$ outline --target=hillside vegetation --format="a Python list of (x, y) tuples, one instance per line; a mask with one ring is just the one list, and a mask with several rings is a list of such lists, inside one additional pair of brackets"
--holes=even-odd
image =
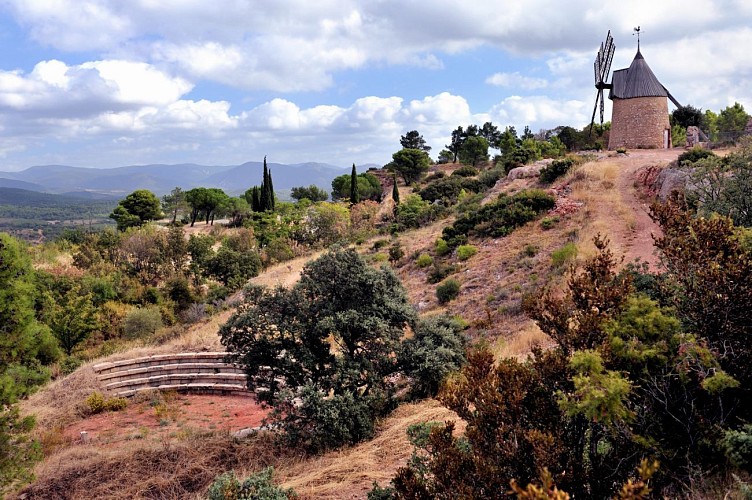
[[(750, 324), (749, 236), (726, 219), (699, 219), (691, 211), (715, 208), (705, 196), (652, 209), (638, 182), (641, 167), (663, 167), (676, 160), (679, 151), (637, 151), (625, 156), (593, 156), (547, 165), (543, 183), (537, 176), (508, 179), (503, 167), (477, 160), (475, 168), (452, 163), (432, 166), (415, 186), (383, 184), (383, 201), (278, 203), (273, 213), (252, 213), (235, 229), (197, 223), (193, 229), (170, 229), (152, 225), (58, 241), (35, 250), (36, 284), (51, 296), (36, 296), (39, 317), (62, 350), (39, 361), (57, 379), (23, 402), (24, 412), (37, 414), (43, 462), (35, 468), (37, 479), (24, 490), (27, 498), (147, 497), (202, 498), (219, 474), (234, 470), (211, 488), (292, 488), (304, 498), (365, 497), (377, 481), (372, 498), (476, 498), (504, 496), (514, 478), (521, 495), (552, 492), (555, 484), (577, 497), (643, 497), (649, 488), (668, 496), (703, 495), (742, 491), (749, 461), (744, 451), (748, 419), (745, 333)], [(65, 429), (93, 421), (84, 401), (101, 387), (91, 371), (91, 361), (124, 359), (153, 353), (219, 349), (218, 331), (266, 398), (283, 433), (260, 432), (238, 442), (207, 424), (181, 425), (177, 405), (190, 406), (190, 397), (156, 399), (151, 411), (168, 423), (125, 436), (99, 431), (87, 446)], [(464, 362), (452, 352), (467, 341), (467, 365), (437, 389), (449, 368)], [(67, 310), (77, 310), (78, 331), (61, 328)], [(725, 163), (729, 169), (746, 158), (744, 149)], [(350, 308), (352, 300), (368, 300), (369, 307)], [(325, 250), (336, 241), (353, 250)], [(244, 288), (246, 282), (285, 289)], [(368, 283), (385, 294), (374, 299)], [(639, 257), (645, 265), (625, 266)]]

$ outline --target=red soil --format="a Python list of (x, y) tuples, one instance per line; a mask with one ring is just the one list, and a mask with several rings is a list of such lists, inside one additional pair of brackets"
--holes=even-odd
[(63, 433), (66, 440), (72, 443), (82, 442), (81, 432), (86, 431), (91, 444), (106, 445), (125, 440), (138, 439), (161, 439), (173, 437), (181, 433), (209, 431), (227, 431), (231, 432), (250, 427), (258, 427), (269, 410), (262, 408), (252, 397), (232, 396), (192, 395), (168, 394), (161, 400), (132, 402), (122, 411), (101, 413), (76, 422), (65, 429)]

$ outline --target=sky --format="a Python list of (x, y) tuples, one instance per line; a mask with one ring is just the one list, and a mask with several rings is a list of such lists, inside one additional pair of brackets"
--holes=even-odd
[(641, 26), (641, 52), (660, 81), (680, 103), (717, 111), (738, 101), (752, 112), (752, 0), (488, 0), (483, 2), (383, 0), (0, 0), (0, 171), (20, 170), (36, 165), (59, 164), (101, 168), (152, 163), (230, 165), (267, 158), (274, 163), (322, 162), (342, 166), (387, 163), (399, 148), (400, 135), (418, 129), (437, 156), (456, 127), (491, 121), (502, 129), (512, 124), (520, 133), (527, 124), (534, 132), (562, 125), (582, 127), (590, 122), (595, 97), (593, 59), (609, 29), (617, 45), (612, 70), (627, 67), (637, 51), (633, 27)]

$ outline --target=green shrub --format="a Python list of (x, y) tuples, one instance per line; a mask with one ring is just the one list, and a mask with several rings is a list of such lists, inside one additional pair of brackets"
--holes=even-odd
[(445, 240), (441, 238), (438, 238), (435, 243), (435, 251), (438, 256), (443, 256), (448, 254), (451, 252), (451, 248), (450, 248)]
[(89, 395), (85, 401), (86, 406), (91, 414), (97, 414), (102, 412), (105, 408), (105, 398), (100, 392), (94, 392)]
[(424, 268), (432, 264), (433, 264), (433, 258), (428, 254), (422, 253), (424, 254), (419, 255), (417, 259), (416, 260), (416, 265), (420, 268)]
[(428, 183), (446, 177), (446, 174), (442, 171), (438, 171), (436, 172), (431, 174), (427, 176), (424, 180), (425, 183)]
[(553, 266), (558, 268), (562, 266), (576, 257), (577, 253), (577, 248), (575, 244), (570, 241), (560, 248), (552, 252), (552, 256)]
[(616, 153), (619, 154), (625, 154), (627, 153), (627, 149), (624, 147), (619, 147), (616, 149)]
[(676, 162), (680, 165), (692, 164), (700, 160), (711, 157), (716, 157), (717, 155), (709, 150), (696, 146), (691, 149), (679, 155)]
[(404, 251), (400, 243), (396, 240), (389, 249), (389, 261), (394, 262), (399, 261), (404, 255)]
[(395, 230), (401, 230), (405, 228), (416, 228), (431, 222), (437, 218), (441, 212), (443, 208), (435, 206), (424, 200), (418, 195), (413, 194), (406, 197), (395, 209), (395, 213), (396, 223)]
[(462, 166), (453, 172), (451, 176), (468, 177), (473, 177), (478, 175), (479, 171), (475, 168), (471, 166)]
[(159, 308), (155, 306), (133, 309), (127, 313), (123, 321), (123, 332), (126, 338), (131, 339), (140, 338), (152, 335), (163, 326), (162, 317)]
[(398, 355), (398, 362), (406, 374), (413, 379), (411, 390), (413, 395), (419, 397), (431, 397), (437, 394), (440, 384), (449, 373), (460, 369), (465, 362), (465, 339), (462, 333), (463, 327), (450, 316), (442, 315), (425, 318), (416, 325), (414, 336), (404, 342)]
[(378, 250), (385, 247), (389, 244), (389, 240), (383, 239), (379, 239), (381, 240), (377, 240), (373, 243), (372, 248), (374, 250)]
[(476, 247), (472, 245), (460, 245), (457, 249), (457, 256), (459, 260), (463, 261), (467, 260), (473, 256), (477, 254), (478, 251)]
[(443, 201), (452, 204), (456, 201), (462, 189), (462, 179), (455, 177), (449, 177), (436, 180), (428, 184), (417, 193), (423, 200), (428, 202)]
[(541, 190), (531, 189), (533, 190), (523, 190), (511, 197), (502, 193), (495, 202), (489, 203), (481, 207), (477, 211), (469, 213), (458, 218), (453, 225), (444, 229), (442, 237), (451, 248), (467, 243), (467, 236), (472, 233), (482, 236), (500, 237), (508, 235), (516, 228), (537, 217), (541, 212), (553, 208), (555, 198)]
[(527, 244), (523, 249), (520, 254), (521, 256), (526, 257), (533, 257), (537, 254), (540, 249), (537, 245), (529, 244)]
[(88, 411), (92, 414), (97, 414), (106, 411), (118, 411), (127, 407), (129, 401), (125, 398), (121, 398), (117, 397), (113, 398), (105, 398), (103, 394), (96, 391), (89, 395), (85, 401)]
[(445, 304), (449, 302), (458, 296), (460, 288), (460, 284), (457, 280), (450, 278), (445, 281), (438, 286), (437, 285), (436, 294), (437, 298), (440, 304)]
[(555, 160), (545, 167), (541, 169), (539, 178), (540, 182), (548, 184), (565, 174), (570, 170), (575, 163), (574, 159), (572, 157), (559, 160)]
[(63, 375), (68, 375), (72, 373), (77, 369), (83, 364), (82, 360), (76, 357), (68, 356), (60, 362), (60, 370)]
[(552, 216), (550, 217), (544, 217), (541, 221), (541, 228), (545, 230), (548, 230), (553, 228), (560, 220), (558, 216)]
[(284, 489), (274, 484), (272, 480), (273, 472), (273, 468), (269, 467), (261, 471), (250, 476), (241, 483), (235, 475), (234, 471), (227, 472), (217, 477), (210, 487), (207, 494), (208, 500), (287, 500), (291, 498), (298, 498), (293, 489)]
[(494, 186), (498, 180), (505, 176), (504, 168), (491, 168), (493, 169), (485, 170), (480, 173), (477, 179), (479, 182), (488, 188), (490, 188)]
[(752, 470), (752, 425), (746, 423), (741, 430), (727, 430), (721, 441), (721, 445), (726, 455), (734, 466), (748, 471)]
[(427, 277), (427, 282), (431, 284), (435, 284), (440, 282), (453, 273), (457, 272), (458, 268), (453, 265), (446, 265), (439, 263), (435, 262), (433, 269), (429, 273)]
[(108, 411), (119, 411), (124, 409), (128, 406), (128, 402), (127, 398), (119, 397), (110, 398), (106, 399), (104, 405), (104, 409)]

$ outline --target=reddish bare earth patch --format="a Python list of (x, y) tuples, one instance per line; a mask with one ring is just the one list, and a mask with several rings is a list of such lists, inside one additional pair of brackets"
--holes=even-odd
[(76, 422), (63, 430), (65, 440), (72, 443), (82, 442), (81, 432), (85, 430), (91, 443), (97, 445), (110, 445), (124, 440), (141, 439), (153, 439), (160, 440), (177, 436), (181, 433), (200, 431), (227, 431), (232, 432), (251, 427), (258, 427), (267, 413), (252, 397), (231, 396), (167, 394), (161, 398), (130, 403), (126, 409), (115, 412), (104, 412)]

